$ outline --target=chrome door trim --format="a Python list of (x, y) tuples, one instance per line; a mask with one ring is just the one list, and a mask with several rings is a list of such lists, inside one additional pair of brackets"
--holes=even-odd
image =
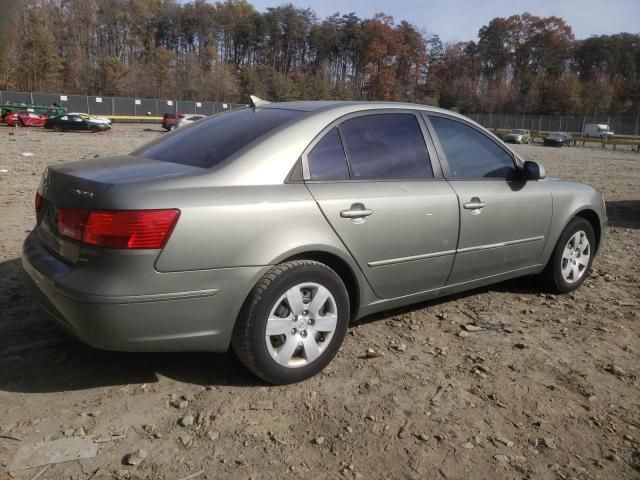
[(464, 248), (456, 250), (456, 253), (464, 253), (497, 248), (527, 243), (544, 240), (545, 236), (535, 236), (537, 237), (532, 237), (521, 239), (503, 242), (496, 243)]
[(433, 252), (433, 253), (418, 255), (406, 257), (395, 258), (370, 262), (366, 263), (370, 267), (374, 267), (407, 262), (425, 259), (455, 254), (457, 250), (446, 250), (448, 251)]
[(375, 267), (408, 262), (437, 257), (461, 253), (465, 253), (470, 252), (510, 246), (544, 240), (545, 236), (536, 236), (527, 238), (497, 243), (464, 248), (460, 249), (443, 251), (420, 255), (388, 259), (369, 262), (366, 264), (370, 267)]

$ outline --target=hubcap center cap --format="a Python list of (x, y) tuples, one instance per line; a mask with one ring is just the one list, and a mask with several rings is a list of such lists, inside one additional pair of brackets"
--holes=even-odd
[(308, 316), (299, 315), (296, 322), (295, 323), (295, 328), (300, 331), (302, 331), (306, 330), (310, 322), (310, 320)]

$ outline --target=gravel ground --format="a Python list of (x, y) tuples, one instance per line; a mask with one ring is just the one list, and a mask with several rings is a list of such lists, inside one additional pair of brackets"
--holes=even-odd
[[(0, 128), (0, 180), (0, 207), (2, 226), (0, 240), (0, 478), (32, 479), (43, 467), (9, 471), (17, 449), (37, 442), (82, 437), (98, 442), (96, 457), (51, 465), (39, 479), (321, 478), (620, 479), (640, 478), (640, 326), (640, 269), (637, 252), (640, 239), (640, 154), (594, 148), (544, 148), (536, 145), (515, 147), (526, 158), (543, 162), (549, 174), (573, 178), (599, 187), (607, 201), (611, 223), (606, 244), (597, 257), (592, 274), (581, 289), (567, 297), (543, 294), (532, 279), (522, 279), (367, 318), (352, 327), (338, 356), (324, 373), (304, 383), (285, 387), (267, 387), (244, 371), (232, 354), (129, 354), (98, 351), (80, 344), (65, 335), (39, 309), (25, 290), (19, 263), (22, 240), (34, 224), (33, 197), (44, 166), (69, 160), (123, 153), (162, 134), (159, 126), (120, 126), (107, 134), (53, 133), (35, 130)], [(369, 347), (385, 355), (365, 360)], [(145, 455), (127, 456), (142, 448)]]

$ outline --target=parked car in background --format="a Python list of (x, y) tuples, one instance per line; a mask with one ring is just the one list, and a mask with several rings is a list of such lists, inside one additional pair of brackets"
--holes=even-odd
[(503, 137), (503, 141), (506, 143), (526, 144), (531, 143), (531, 135), (529, 130), (519, 129), (513, 129)]
[(84, 119), (82, 116), (75, 114), (66, 114), (61, 116), (47, 119), (44, 125), (45, 128), (60, 132), (65, 131), (89, 131), (95, 133), (111, 129), (110, 125), (103, 122), (95, 121), (87, 115)]
[(203, 119), (207, 117), (205, 115), (195, 114), (187, 114), (178, 119), (177, 126), (177, 128), (179, 128), (191, 125), (195, 122)]
[(85, 113), (71, 112), (72, 113), (68, 113), (68, 115), (76, 115), (82, 118), (87, 120), (91, 120), (96, 123), (103, 123), (109, 125), (112, 123), (111, 119), (104, 117), (96, 116)]
[(569, 146), (575, 145), (575, 140), (573, 136), (566, 132), (551, 132), (544, 137), (543, 144), (545, 146), (552, 146), (556, 147)]
[(46, 120), (47, 116), (27, 111), (19, 111), (17, 112), (13, 112), (8, 114), (4, 116), (4, 121), (7, 125), (17, 127), (43, 127)]
[(178, 120), (185, 115), (181, 113), (173, 114), (175, 113), (165, 113), (162, 120), (161, 124), (164, 129), (168, 131), (175, 129), (177, 126)]
[(141, 147), (128, 155), (52, 165), (45, 171), (36, 194), (36, 225), (24, 242), (22, 263), (46, 309), (79, 338), (96, 347), (124, 351), (226, 351), (231, 345), (240, 360), (259, 377), (274, 384), (297, 382), (321, 371), (339, 351), (350, 322), (374, 313), (526, 275), (541, 274), (548, 288), (562, 294), (576, 290), (586, 278), (606, 231), (607, 215), (601, 193), (576, 181), (546, 180), (543, 166), (524, 159), (484, 128), (459, 114), (428, 106), (378, 102), (300, 102), (264, 103), (214, 116)]
[(609, 140), (614, 137), (614, 132), (610, 130), (609, 125), (607, 124), (600, 124), (592, 123), (590, 124), (585, 124), (584, 129), (582, 135), (587, 138), (599, 138)]

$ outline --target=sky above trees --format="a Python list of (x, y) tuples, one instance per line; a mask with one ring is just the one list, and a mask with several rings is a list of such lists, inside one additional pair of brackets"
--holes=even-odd
[[(302, 8), (312, 8), (321, 16), (329, 16), (336, 12), (344, 13), (355, 12), (358, 16), (370, 17), (381, 11), (396, 18), (407, 19), (419, 29), (423, 29), (428, 34), (438, 34), (443, 41), (450, 42), (477, 40), (478, 29), (495, 17), (506, 17), (524, 12), (543, 17), (554, 16), (562, 18), (570, 24), (577, 39), (582, 39), (594, 35), (622, 33), (640, 33), (640, 0), (634, 0), (318, 0), (290, 0), (295, 6)], [(254, 0), (253, 5), (260, 11), (282, 4), (277, 0)]]

